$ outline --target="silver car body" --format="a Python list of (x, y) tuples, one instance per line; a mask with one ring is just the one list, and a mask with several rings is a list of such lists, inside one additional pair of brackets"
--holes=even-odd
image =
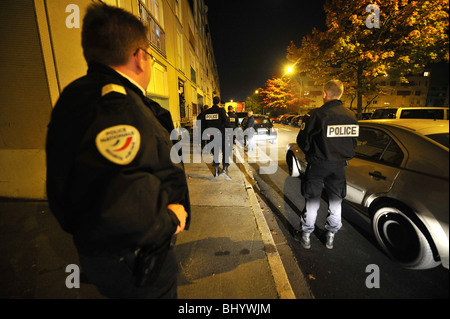
[[(356, 151), (357, 155), (351, 160), (346, 168), (347, 186), (347, 195), (345, 199), (361, 211), (370, 216), (374, 213), (373, 209), (384, 202), (395, 202), (407, 206), (420, 221), (414, 221), (431, 244), (435, 261), (441, 261), (445, 268), (449, 269), (449, 149), (424, 135), (449, 133), (449, 120), (370, 120), (359, 122), (360, 128), (360, 134)], [(288, 163), (291, 176), (299, 176), (306, 171), (306, 164), (305, 156), (296, 143), (288, 144), (286, 159)], [(383, 150), (384, 154), (378, 154), (378, 150), (367, 143), (369, 139), (361, 135), (375, 132), (390, 137), (397, 146), (393, 150), (390, 145)], [(387, 157), (387, 162), (384, 161), (383, 156)]]

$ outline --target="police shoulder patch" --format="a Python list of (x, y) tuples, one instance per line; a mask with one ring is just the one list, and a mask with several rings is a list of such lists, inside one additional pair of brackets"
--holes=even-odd
[(139, 132), (135, 127), (128, 125), (119, 125), (117, 126), (109, 127), (100, 132), (96, 137), (96, 146), (99, 152), (108, 160), (119, 165), (127, 165), (133, 161), (139, 151), (141, 142), (141, 137)]
[(101, 97), (102, 95), (102, 97), (110, 93), (114, 92), (119, 93), (125, 95), (127, 95), (126, 88), (120, 85), (111, 83), (112, 84), (108, 84), (102, 87)]

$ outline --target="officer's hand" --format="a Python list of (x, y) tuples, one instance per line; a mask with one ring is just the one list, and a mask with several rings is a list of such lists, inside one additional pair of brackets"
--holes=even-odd
[(180, 225), (178, 226), (176, 231), (175, 234), (176, 235), (183, 231), (186, 225), (187, 213), (184, 208), (183, 205), (179, 204), (172, 204), (168, 205), (168, 207), (177, 217), (180, 222)]

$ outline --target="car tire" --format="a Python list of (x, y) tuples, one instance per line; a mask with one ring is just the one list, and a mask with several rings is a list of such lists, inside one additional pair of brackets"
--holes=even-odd
[(375, 237), (382, 248), (392, 259), (396, 261), (405, 268), (416, 270), (434, 268), (441, 263), (434, 260), (432, 250), (428, 241), (422, 232), (406, 213), (407, 209), (398, 205), (390, 205), (386, 206), (379, 206), (375, 210), (372, 220), (372, 226)]

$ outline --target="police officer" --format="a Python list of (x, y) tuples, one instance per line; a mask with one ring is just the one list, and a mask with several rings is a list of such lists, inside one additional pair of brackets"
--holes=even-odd
[(110, 298), (177, 298), (177, 264), (171, 247), (174, 234), (180, 233), (188, 223), (189, 202), (188, 187), (183, 167), (170, 161), (171, 141), (169, 137), (173, 124), (170, 113), (144, 95), (150, 80), (153, 60), (146, 35), (148, 29), (132, 14), (119, 8), (96, 2), (89, 6), (83, 21), (82, 44), (85, 58), (88, 64), (88, 74), (68, 85), (62, 93), (53, 111), (48, 129), (46, 149), (47, 155), (47, 190), (50, 207), (63, 229), (73, 235), (83, 271), (89, 281), (94, 284), (103, 295)]
[(228, 113), (227, 113), (230, 123), (230, 127), (234, 129), (237, 128), (239, 123), (238, 118), (234, 110), (233, 106), (229, 105), (231, 106), (228, 106)]
[[(228, 141), (225, 134), (225, 129), (230, 127), (230, 123), (225, 109), (219, 106), (220, 102), (220, 98), (216, 95), (213, 99), (213, 106), (205, 111), (205, 120), (207, 129), (212, 128), (217, 129), (220, 133), (220, 140), (213, 143), (215, 145), (212, 150), (213, 152), (213, 165), (215, 172), (214, 176), (217, 177), (219, 176), (219, 168), (220, 164), (219, 159), (219, 150), (223, 151), (222, 152), (222, 160), (223, 172), (228, 176), (229, 157), (226, 155), (229, 155), (229, 150), (227, 151), (226, 145)], [(213, 138), (219, 138), (218, 134), (212, 134), (216, 137)]]
[(246, 118), (244, 123), (243, 124), (243, 130), (247, 132), (248, 152), (250, 152), (254, 150), (255, 143), (254, 138), (255, 131), (254, 129), (255, 123), (255, 119), (253, 115), (253, 111), (248, 111), (247, 118)]
[(197, 124), (199, 124), (201, 129), (199, 133), (202, 135), (200, 135), (201, 143), (201, 148), (202, 150), (206, 143), (206, 141), (202, 138), (204, 132), (206, 128), (205, 114), (206, 110), (210, 107), (208, 105), (204, 105), (200, 114), (198, 115), (197, 120), (198, 121)]
[(332, 250), (335, 233), (342, 227), (341, 218), (341, 203), (346, 194), (346, 185), (345, 168), (347, 161), (354, 156), (354, 149), (358, 132), (357, 120), (353, 112), (344, 107), (340, 99), (344, 91), (342, 82), (338, 80), (332, 80), (325, 84), (323, 94), (324, 105), (310, 112), (305, 116), (301, 125), (301, 129), (297, 137), (297, 143), (305, 154), (308, 163), (304, 179), (302, 183), (302, 191), (306, 201), (305, 209), (301, 218), (300, 230), (295, 237), (301, 243), (304, 248), (310, 249), (310, 235), (313, 231), (320, 203), (321, 194), (324, 186), (328, 196), (329, 213), (325, 227), (327, 231), (326, 240), (326, 247)]

